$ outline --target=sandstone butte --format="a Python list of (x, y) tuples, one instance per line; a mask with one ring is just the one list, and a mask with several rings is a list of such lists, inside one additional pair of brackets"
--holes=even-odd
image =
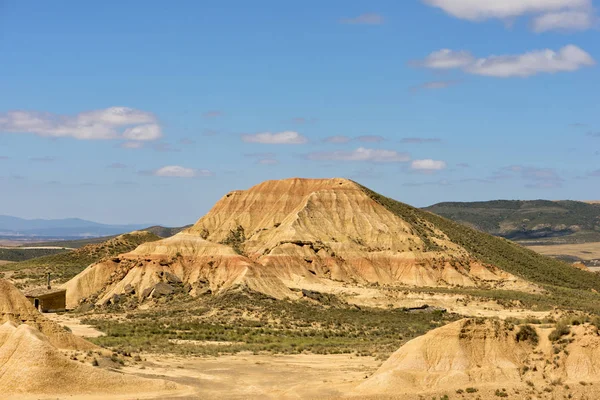
[(247, 190), (229, 192), (211, 210), (191, 227), (169, 238), (140, 245), (134, 251), (93, 264), (66, 284), (68, 307), (76, 307), (84, 298), (103, 305), (115, 295), (132, 294), (141, 299), (151, 293), (153, 287), (169, 278), (185, 284), (192, 296), (207, 292), (216, 293), (235, 287), (243, 287), (281, 299), (298, 297), (298, 289), (311, 288), (322, 292), (348, 290), (354, 287), (373, 287), (398, 284), (413, 286), (442, 287), (460, 286), (469, 287), (493, 287), (517, 290), (535, 290), (534, 286), (492, 265), (485, 265), (470, 256), (466, 250), (454, 243), (439, 229), (428, 221), (416, 217), (409, 221), (402, 219), (371, 198), (362, 186), (348, 179), (293, 179), (266, 181)]

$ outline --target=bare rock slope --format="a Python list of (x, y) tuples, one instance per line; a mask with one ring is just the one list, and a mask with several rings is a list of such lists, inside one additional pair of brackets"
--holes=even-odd
[(191, 227), (170, 238), (143, 244), (133, 251), (92, 265), (66, 284), (69, 307), (74, 307), (84, 298), (101, 304), (123, 294), (131, 294), (140, 298), (152, 295), (157, 284), (181, 283), (193, 295), (210, 292), (215, 293), (238, 285), (279, 298), (298, 296), (292, 289), (318, 286), (325, 291), (332, 286), (390, 285), (399, 284), (415, 286), (444, 287), (458, 286), (475, 287), (489, 287), (529, 290), (532, 285), (492, 265), (480, 262), (430, 222), (422, 218), (403, 219), (372, 199), (360, 185), (345, 179), (295, 179), (268, 181), (244, 191), (233, 191), (221, 199), (210, 212)]

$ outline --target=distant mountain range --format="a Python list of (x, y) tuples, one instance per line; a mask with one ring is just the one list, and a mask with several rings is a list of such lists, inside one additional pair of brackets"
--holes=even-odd
[(0, 215), (0, 237), (7, 238), (74, 238), (95, 237), (115, 235), (145, 228), (149, 225), (147, 224), (111, 225), (94, 222), (76, 218), (60, 219), (26, 219), (10, 216)]
[(491, 234), (513, 240), (522, 241), (536, 241), (550, 244), (563, 243), (600, 242), (600, 204), (592, 202), (535, 200), (531, 201), (501, 200), (480, 202), (448, 202), (436, 204), (424, 209), (439, 215)]

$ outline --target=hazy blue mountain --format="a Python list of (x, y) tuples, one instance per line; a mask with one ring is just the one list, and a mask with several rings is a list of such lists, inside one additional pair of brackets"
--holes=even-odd
[(129, 232), (147, 227), (150, 224), (112, 225), (99, 223), (76, 218), (60, 219), (26, 219), (10, 216), (0, 215), (0, 236), (9, 237), (48, 237), (65, 238), (106, 236)]

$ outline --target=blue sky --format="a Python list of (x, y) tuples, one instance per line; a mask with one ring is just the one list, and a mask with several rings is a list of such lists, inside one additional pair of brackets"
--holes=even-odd
[(421, 207), (438, 202), (498, 199), (600, 199), (600, 80), (597, 63), (600, 58), (597, 4), (590, 0), (517, 0), (303, 1), (208, 1), (44, 2), (5, 0), (0, 5), (0, 213), (29, 218), (79, 217), (110, 223), (155, 223), (177, 225), (194, 222), (228, 191), (247, 188), (264, 180), (291, 177), (349, 177), (393, 198)]

